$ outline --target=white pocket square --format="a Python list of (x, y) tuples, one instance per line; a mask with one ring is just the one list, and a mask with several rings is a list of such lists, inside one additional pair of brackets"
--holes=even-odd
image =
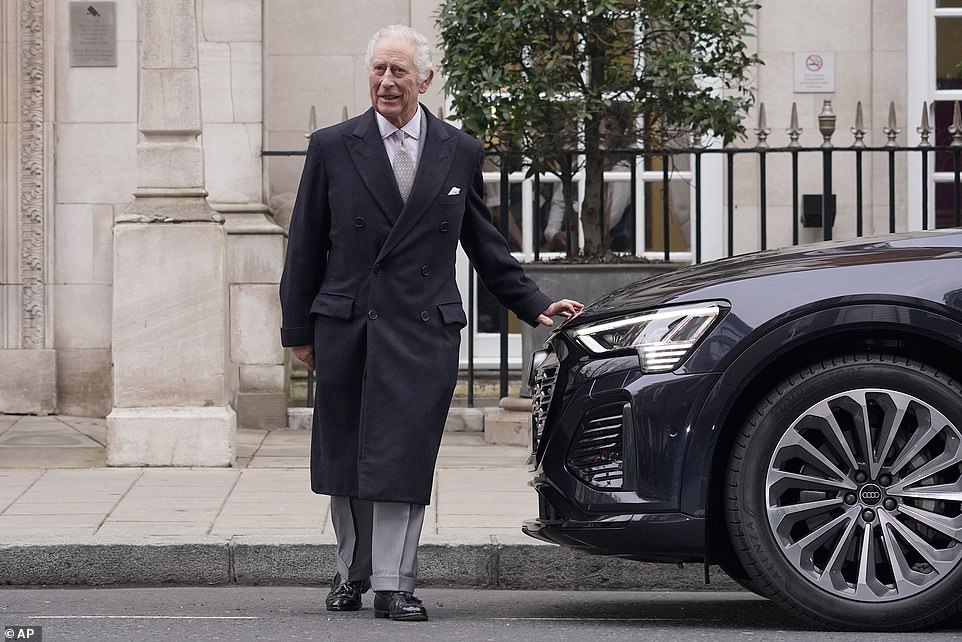
[(450, 196), (457, 195), (461, 192), (460, 188), (455, 186), (456, 187), (451, 187), (451, 188), (447, 195)]

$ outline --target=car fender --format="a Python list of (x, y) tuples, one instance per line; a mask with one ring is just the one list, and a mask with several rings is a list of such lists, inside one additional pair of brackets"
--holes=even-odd
[(962, 347), (962, 323), (934, 309), (931, 301), (906, 301), (897, 302), (849, 301), (814, 311), (806, 311), (796, 316), (782, 315), (779, 323), (758, 328), (743, 340), (748, 347), (722, 364), (723, 372), (707, 397), (691, 428), (687, 445), (679, 499), (681, 512), (698, 517), (706, 516), (714, 455), (723, 433), (739, 428), (729, 424), (729, 418), (742, 400), (742, 395), (763, 371), (788, 352), (815, 340), (850, 331), (893, 330), (906, 334), (929, 337), (944, 342), (946, 337), (952, 337)]

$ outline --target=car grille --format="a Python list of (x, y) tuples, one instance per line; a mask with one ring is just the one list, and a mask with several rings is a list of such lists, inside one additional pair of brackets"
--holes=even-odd
[(532, 452), (537, 452), (545, 428), (548, 412), (559, 370), (559, 365), (556, 358), (549, 356), (545, 363), (538, 369), (535, 375), (532, 393), (532, 414), (531, 418), (532, 438)]
[(601, 489), (613, 489), (622, 488), (624, 476), (623, 419), (624, 402), (619, 402), (598, 407), (591, 410), (584, 416), (568, 454), (567, 463), (570, 470), (582, 481), (590, 486)]

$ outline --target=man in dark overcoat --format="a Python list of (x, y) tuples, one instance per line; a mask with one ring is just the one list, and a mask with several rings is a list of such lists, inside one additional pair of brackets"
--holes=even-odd
[(552, 302), (527, 278), (494, 225), (485, 206), (481, 171), (482, 147), (476, 140), (433, 116), (417, 101), (433, 78), (428, 40), (407, 26), (395, 25), (376, 32), (369, 45), (367, 57), (372, 108), (356, 118), (312, 133), (290, 225), (288, 252), (280, 289), (283, 316), (282, 343), (316, 372), (317, 387), (311, 446), (311, 481), (313, 492), (331, 495), (332, 520), (337, 540), (337, 573), (326, 602), (328, 610), (355, 610), (361, 608), (361, 594), (373, 585), (375, 616), (401, 620), (426, 620), (425, 607), (414, 596), (417, 564), (416, 549), (426, 504), (430, 501), (436, 457), (458, 373), (460, 336), (467, 321), (454, 274), (459, 241), (487, 288), (526, 323), (551, 325), (553, 315), (571, 316), (582, 309), (581, 303), (567, 300)]

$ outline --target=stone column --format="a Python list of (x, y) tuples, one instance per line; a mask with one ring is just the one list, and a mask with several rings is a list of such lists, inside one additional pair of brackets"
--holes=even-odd
[(263, 90), (264, 26), (262, 0), (206, 0), (198, 4), (198, 24), (203, 26), (199, 39), (199, 53), (206, 183), (209, 205), (225, 218), (230, 296), (230, 343), (232, 391), (239, 429), (277, 429), (287, 425), (287, 383), (284, 364), (285, 353), (280, 345), (278, 328), (282, 322), (277, 291), (284, 259), (284, 229), (277, 225), (264, 202), (264, 165), (261, 153), (263, 137)]
[(288, 427), (287, 407), (288, 401), (285, 353), (280, 344), (278, 328), (281, 322), (278, 288), (284, 257), (284, 231), (270, 218), (265, 205), (258, 210), (256, 204), (240, 204), (212, 203), (226, 218), (225, 228), (228, 234), (228, 276), (230, 287), (230, 350), (233, 367), (237, 368), (237, 390), (234, 399), (240, 428), (273, 429)]
[(56, 400), (56, 357), (53, 348), (49, 300), (48, 169), (48, 99), (44, 5), (42, 0), (3, 2), (0, 13), (0, 80), (6, 87), (0, 87), (0, 202), (0, 412), (45, 414), (54, 411)]
[(142, 46), (139, 97), (138, 185), (131, 206), (114, 221), (113, 343), (113, 410), (107, 417), (107, 465), (231, 466), (235, 456), (236, 416), (229, 404), (227, 375), (228, 353), (228, 298), (225, 233), (222, 219), (205, 201), (203, 150), (198, 138), (201, 132), (200, 91), (195, 0), (140, 0)]

